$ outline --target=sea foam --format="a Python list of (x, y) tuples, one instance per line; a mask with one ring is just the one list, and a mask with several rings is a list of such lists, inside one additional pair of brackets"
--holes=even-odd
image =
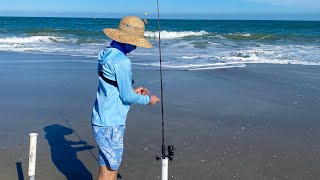
[[(165, 39), (169, 39), (182, 38), (190, 36), (200, 36), (209, 34), (208, 32), (204, 31), (182, 31), (178, 32), (172, 31), (161, 31), (160, 34), (161, 34), (161, 38)], [(159, 31), (156, 32), (146, 31), (145, 34), (146, 37), (157, 38), (158, 38), (159, 34)]]
[(0, 43), (11, 44), (19, 44), (36, 43), (50, 43), (67, 42), (75, 42), (75, 40), (73, 39), (68, 39), (63, 37), (49, 36), (36, 36), (22, 37), (18, 37), (14, 36), (12, 37), (8, 37), (0, 38)]

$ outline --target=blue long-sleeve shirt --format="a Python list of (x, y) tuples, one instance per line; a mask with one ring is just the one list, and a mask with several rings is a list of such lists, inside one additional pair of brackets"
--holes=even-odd
[(117, 81), (118, 87), (116, 87), (106, 82), (99, 76), (99, 85), (97, 90), (97, 94), (92, 114), (92, 124), (99, 126), (106, 126), (125, 125), (127, 114), (130, 108), (130, 104), (139, 104), (146, 105), (150, 102), (150, 98), (151, 97), (137, 94), (133, 90), (132, 85), (132, 67), (130, 59), (122, 52), (115, 48), (107, 48), (100, 52), (99, 57), (98, 71), (102, 70), (103, 76), (113, 81)]

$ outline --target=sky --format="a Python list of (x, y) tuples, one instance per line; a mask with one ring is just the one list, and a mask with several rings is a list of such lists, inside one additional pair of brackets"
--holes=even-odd
[[(309, 20), (320, 20), (320, 0), (159, 0), (161, 17), (171, 19), (256, 19), (258, 20), (262, 19)], [(69, 0), (0, 0), (0, 16), (17, 16), (62, 17), (102, 17), (119, 18), (125, 15), (138, 15), (143, 16), (144, 12), (148, 13), (149, 18), (155, 18), (157, 13), (156, 0)]]

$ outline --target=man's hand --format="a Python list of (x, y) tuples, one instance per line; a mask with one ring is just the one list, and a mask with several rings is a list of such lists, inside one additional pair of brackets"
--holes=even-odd
[(150, 98), (149, 106), (150, 104), (151, 106), (157, 104), (155, 103), (160, 102), (160, 100), (157, 96), (153, 95), (151, 95)]
[(134, 89), (134, 92), (138, 94), (144, 95), (148, 95), (149, 94), (149, 90), (147, 88), (141, 87), (137, 87), (139, 88)]

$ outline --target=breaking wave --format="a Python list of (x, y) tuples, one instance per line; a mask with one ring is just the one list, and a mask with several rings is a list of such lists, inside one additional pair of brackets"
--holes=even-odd
[[(238, 68), (247, 66), (245, 64), (236, 62), (224, 63), (197, 63), (187, 64), (170, 62), (164, 62), (162, 66), (162, 67), (166, 69), (183, 70), (195, 71), (200, 70), (206, 70), (221, 69), (234, 68), (238, 67)], [(134, 65), (147, 66), (155, 67), (159, 67), (161, 65), (158, 63), (133, 63)]]
[(8, 37), (0, 38), (0, 43), (11, 44), (19, 44), (36, 43), (64, 43), (68, 42), (71, 43), (76, 42), (76, 39), (72, 39), (70, 38), (68, 39), (63, 37), (49, 36), (36, 36), (22, 37), (18, 37), (12, 36), (14, 37)]
[[(209, 34), (208, 32), (204, 31), (182, 31), (178, 32), (172, 31), (161, 31), (160, 34), (161, 34), (161, 38), (166, 39), (170, 39), (181, 38), (195, 36), (200, 36)], [(149, 31), (146, 31), (145, 34), (146, 37), (154, 38), (158, 38), (159, 35), (159, 31), (153, 32)]]

